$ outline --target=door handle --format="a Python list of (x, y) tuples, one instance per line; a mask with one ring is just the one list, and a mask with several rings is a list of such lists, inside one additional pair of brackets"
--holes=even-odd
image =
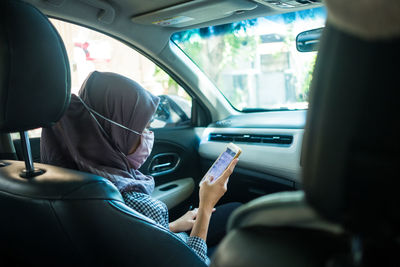
[(161, 153), (154, 156), (153, 157), (148, 167), (149, 174), (155, 176), (157, 176), (169, 173), (174, 171), (178, 166), (180, 162), (180, 158), (178, 154), (176, 153)]
[(152, 166), (151, 169), (153, 172), (158, 170), (169, 166), (173, 164), (171, 162), (167, 162), (167, 163), (160, 164)]

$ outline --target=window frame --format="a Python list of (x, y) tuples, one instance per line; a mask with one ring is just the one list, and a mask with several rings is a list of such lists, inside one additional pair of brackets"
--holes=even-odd
[[(193, 127), (204, 127), (212, 122), (212, 117), (210, 112), (207, 107), (187, 84), (176, 75), (173, 71), (163, 64), (158, 60), (147, 53), (142, 49), (132, 43), (112, 34), (85, 24), (70, 21), (70, 20), (53, 16), (47, 15), (48, 19), (52, 19), (82, 27), (96, 32), (106, 36), (126, 46), (136, 52), (150, 61), (157, 66), (174, 80), (191, 98), (191, 112), (190, 125), (186, 126), (178, 126), (172, 127), (175, 129)], [(180, 49), (175, 43), (170, 41), (173, 45)], [(62, 38), (60, 34), (61, 40)]]

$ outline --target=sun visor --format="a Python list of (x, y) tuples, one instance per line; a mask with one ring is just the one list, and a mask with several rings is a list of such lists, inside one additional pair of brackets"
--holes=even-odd
[(369, 40), (379, 40), (396, 38), (400, 37), (400, 0), (354, 0), (350, 1), (344, 0), (325, 0), (328, 10), (328, 21), (344, 31), (353, 35)]
[(187, 2), (141, 15), (132, 17), (131, 22), (148, 25), (157, 25), (161, 27), (172, 27), (179, 28), (194, 25), (205, 22), (230, 16), (231, 15), (255, 9), (258, 5), (256, 3), (244, 0), (228, 1), (230, 0), (213, 0), (211, 1), (193, 1)]

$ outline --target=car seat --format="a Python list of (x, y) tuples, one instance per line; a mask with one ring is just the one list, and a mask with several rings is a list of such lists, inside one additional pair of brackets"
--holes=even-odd
[[(400, 162), (400, 146), (398, 129), (400, 92), (398, 82), (400, 55), (400, 26), (398, 22), (400, 6), (398, 1), (352, 1), (326, 1), (328, 8), (328, 21), (323, 33), (312, 82), (302, 153), (302, 174), (304, 191), (279, 193), (262, 197), (244, 205), (233, 214), (228, 223), (228, 234), (222, 242), (212, 259), (211, 266), (277, 266), (400, 266), (399, 251), (400, 205), (400, 177), (398, 169)], [(368, 5), (367, 10), (362, 10), (363, 4)], [(334, 10), (333, 15), (330, 10), (332, 5)]]
[(183, 266), (205, 266), (204, 262), (187, 246), (172, 233), (126, 206), (118, 190), (107, 179), (90, 174), (43, 164), (33, 164), (26, 130), (51, 126), (60, 119), (68, 105), (70, 98), (70, 69), (66, 52), (62, 41), (56, 30), (45, 16), (33, 6), (24, 2), (7, 0), (0, 3), (0, 132), (20, 132), (25, 162), (10, 160), (0, 160), (0, 266), (38, 265), (43, 266)]

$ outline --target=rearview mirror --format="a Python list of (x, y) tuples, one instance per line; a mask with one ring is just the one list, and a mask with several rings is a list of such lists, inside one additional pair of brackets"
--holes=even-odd
[(317, 51), (318, 49), (319, 41), (323, 28), (317, 28), (319, 29), (315, 29), (302, 32), (297, 35), (296, 40), (296, 47), (299, 52), (308, 52)]

